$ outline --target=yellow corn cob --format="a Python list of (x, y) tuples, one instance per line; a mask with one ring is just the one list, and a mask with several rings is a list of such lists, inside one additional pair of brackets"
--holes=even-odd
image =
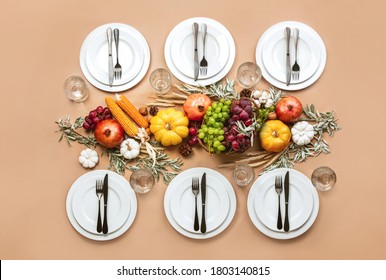
[(144, 118), (130, 101), (124, 96), (122, 96), (118, 94), (116, 94), (116, 102), (121, 109), (140, 127), (147, 128), (149, 125), (148, 121)]
[(137, 127), (130, 119), (121, 109), (116, 103), (114, 99), (108, 96), (105, 99), (105, 101), (112, 114), (120, 125), (122, 126), (127, 135), (131, 136), (132, 137), (136, 136), (138, 132), (138, 128)]

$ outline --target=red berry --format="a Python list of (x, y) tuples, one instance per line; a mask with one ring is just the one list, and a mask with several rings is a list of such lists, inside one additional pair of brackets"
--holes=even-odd
[(90, 124), (89, 124), (86, 122), (83, 123), (83, 128), (87, 130), (91, 129), (90, 128)]
[(89, 116), (91, 119), (97, 116), (97, 112), (95, 111), (91, 111), (89, 114)]

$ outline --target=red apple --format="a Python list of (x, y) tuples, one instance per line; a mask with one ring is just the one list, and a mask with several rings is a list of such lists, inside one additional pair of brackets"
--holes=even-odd
[(94, 132), (94, 136), (97, 142), (101, 145), (107, 148), (113, 148), (120, 144), (124, 139), (124, 131), (121, 125), (116, 121), (112, 119), (107, 119), (100, 121), (96, 126)]
[(283, 98), (276, 104), (275, 111), (276, 115), (278, 119), (284, 122), (294, 122), (299, 119), (303, 111), (302, 103), (295, 97), (293, 96), (288, 96)]

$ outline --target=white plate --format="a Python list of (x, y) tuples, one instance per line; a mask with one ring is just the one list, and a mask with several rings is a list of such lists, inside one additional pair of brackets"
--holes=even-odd
[[(206, 168), (196, 167), (184, 171), (177, 175), (169, 185), (165, 192), (164, 199), (164, 206), (165, 214), (169, 222), (174, 229), (181, 234), (187, 237), (195, 239), (205, 239), (213, 237), (219, 234), (225, 230), (229, 226), (232, 221), (236, 211), (236, 196), (232, 186), (228, 180), (220, 173), (214, 170)], [(223, 223), (218, 227), (212, 231), (204, 234), (198, 233), (194, 233), (186, 230), (179, 225), (173, 216), (171, 209), (171, 199), (172, 195), (180, 185), (180, 182), (184, 181), (186, 177), (191, 179), (193, 177), (197, 176), (201, 177), (205, 171), (207, 175), (207, 182), (212, 182), (217, 180), (226, 191), (228, 195), (230, 202), (230, 206), (227, 217)]]
[[(101, 234), (96, 231), (98, 208), (98, 199), (96, 195), (95, 187), (96, 180), (98, 180), (98, 175), (94, 176), (88, 176), (86, 179), (82, 180), (82, 183), (73, 194), (72, 203), (72, 208), (74, 216), (79, 225), (86, 230), (94, 234)], [(114, 232), (120, 228), (126, 221), (130, 213), (130, 201), (124, 189), (120, 184), (116, 177), (108, 178), (109, 183), (108, 204), (108, 210), (107, 214), (109, 230), (110, 233)], [(104, 217), (104, 201), (102, 197), (101, 202), (101, 217)]]
[[(66, 203), (66, 210), (68, 218), (71, 224), (78, 233), (88, 238), (93, 240), (102, 241), (111, 240), (120, 236), (128, 230), (134, 221), (137, 211), (137, 201), (136, 196), (134, 191), (131, 187), (128, 181), (123, 177), (114, 172), (107, 170), (97, 170), (86, 173), (78, 178), (73, 184), (70, 189), (67, 196)], [(129, 199), (130, 209), (129, 215), (124, 223), (120, 228), (113, 232), (109, 232), (107, 235), (101, 234), (95, 234), (86, 230), (81, 226), (80, 226), (75, 218), (72, 208), (73, 203), (72, 202), (74, 193), (76, 193), (78, 189), (82, 187), (84, 183), (90, 180), (102, 180), (107, 172), (109, 175), (109, 181), (113, 182), (121, 187), (124, 191), (126, 195)], [(110, 210), (111, 205), (109, 205), (107, 210)]]
[[(263, 56), (263, 62), (266, 69), (274, 78), (286, 84), (286, 40), (284, 30), (279, 30), (268, 38), (263, 47), (262, 58)], [(300, 67), (299, 79), (296, 81), (292, 81), (293, 84), (304, 82), (312, 76), (317, 70), (320, 64), (321, 52), (318, 44), (314, 37), (305, 30), (304, 29), (299, 32), (298, 49), (298, 57), (297, 61)], [(292, 64), (295, 62), (295, 50), (293, 38), (293, 31), (292, 33), (290, 43), (290, 57)]]
[[(284, 229), (280, 230), (277, 229), (278, 205), (278, 196), (275, 187), (274, 180), (275, 182), (275, 177), (262, 177), (257, 180), (254, 183), (256, 190), (254, 203), (255, 211), (258, 217), (263, 224), (272, 230), (277, 231), (284, 231)], [(297, 229), (303, 225), (307, 221), (311, 214), (313, 209), (313, 197), (311, 192), (308, 187), (304, 187), (303, 180), (296, 175), (293, 175), (290, 171), (290, 178), (289, 207), (289, 216), (290, 230), (292, 231)], [(284, 187), (280, 197), (282, 218), (284, 218), (285, 210), (285, 202)], [(285, 174), (282, 174), (283, 179)]]
[[(256, 56), (256, 62), (260, 67), (262, 72), (262, 76), (271, 84), (276, 87), (281, 89), (290, 91), (303, 89), (311, 85), (317, 81), (320, 77), (325, 69), (327, 57), (326, 54), (326, 49), (323, 41), (319, 34), (315, 30), (308, 26), (303, 23), (292, 21), (287, 21), (285, 22), (281, 22), (272, 26), (267, 30), (263, 34), (260, 38), (257, 45), (255, 54)], [(270, 37), (278, 32), (283, 31), (286, 27), (295, 28), (299, 28), (299, 34), (306, 33), (311, 36), (317, 42), (318, 48), (317, 52), (320, 52), (320, 61), (319, 66), (313, 75), (308, 79), (303, 82), (299, 83), (293, 83), (287, 86), (285, 82), (278, 80), (271, 75), (266, 68), (263, 61), (263, 51), (265, 44), (269, 41)]]
[[(110, 23), (99, 27), (94, 30), (87, 36), (82, 45), (80, 53), (80, 64), (82, 72), (88, 81), (94, 86), (102, 90), (109, 92), (119, 92), (124, 91), (133, 87), (141, 81), (146, 74), (150, 64), (150, 49), (143, 35), (137, 30), (129, 25), (118, 23)], [(103, 72), (107, 73), (107, 53), (104, 59), (101, 53), (105, 47), (103, 44), (96, 44), (93, 42), (99, 38), (103, 39), (103, 33), (106, 37), (106, 31), (108, 27), (120, 29), (120, 32), (125, 38), (122, 43), (122, 47), (127, 51), (130, 47), (132, 53), (140, 53), (138, 50), (138, 45), (142, 52), (142, 58), (137, 56), (135, 61), (129, 63), (129, 65), (134, 65), (135, 71), (130, 72), (131, 70), (125, 73), (125, 80), (117, 83), (117, 82), (111, 87), (107, 84), (105, 78), (100, 81), (96, 78), (103, 74)], [(97, 56), (100, 61), (90, 64), (90, 60), (87, 56)], [(120, 58), (120, 63), (124, 69), (127, 67)], [(105, 62), (102, 61), (106, 59), (106, 70), (102, 66)], [(121, 54), (125, 57), (125, 62), (130, 55)], [(115, 49), (113, 44), (113, 50), (115, 54)], [(97, 49), (93, 51), (88, 49), (93, 49)], [(143, 62), (139, 64), (140, 60)], [(121, 43), (119, 47), (121, 48)]]
[[(144, 57), (144, 52), (140, 43), (136, 37), (138, 31), (130, 27), (131, 28), (120, 28), (119, 51), (119, 61), (122, 67), (122, 77), (118, 80), (114, 79), (113, 86), (122, 85), (132, 80), (140, 71), (143, 65)], [(89, 71), (95, 79), (107, 86), (109, 81), (108, 76), (108, 46), (106, 38), (106, 30), (98, 28), (90, 34), (86, 41), (89, 43), (86, 53), (86, 64)], [(116, 53), (115, 42), (113, 39), (113, 46), (112, 53), (114, 64), (115, 66), (116, 58)]]
[[(172, 214), (174, 218), (181, 227), (190, 232), (197, 233), (194, 229), (194, 218), (195, 210), (194, 195), (192, 191), (192, 178), (186, 176), (177, 182), (179, 187), (176, 187), (171, 195), (170, 205)], [(228, 215), (230, 206), (229, 196), (221, 181), (214, 177), (207, 177), (206, 208), (206, 220), (207, 232), (211, 232), (220, 226), (224, 222)], [(197, 201), (197, 206), (199, 221), (201, 221), (202, 211), (202, 206), (201, 193), (198, 194)]]
[[(206, 86), (215, 83), (219, 81), (226, 76), (229, 71), (233, 65), (235, 58), (235, 51), (236, 53), (235, 44), (233, 38), (229, 31), (220, 23), (212, 19), (201, 17), (197, 17), (188, 19), (178, 24), (169, 34), (165, 43), (164, 52), (165, 60), (168, 67), (174, 76), (179, 80), (185, 83), (198, 86)], [(179, 36), (179, 30), (183, 30), (186, 28), (190, 28), (192, 31), (192, 26), (195, 21), (199, 24), (206, 23), (209, 31), (213, 27), (224, 35), (228, 44), (229, 52), (229, 56), (225, 65), (220, 72), (213, 76), (209, 78), (199, 78), (197, 81), (181, 72), (181, 71), (174, 63), (172, 57), (172, 44), (175, 38), (175, 37)], [(192, 55), (193, 58), (193, 52)]]
[[(171, 57), (176, 68), (186, 76), (194, 79), (194, 65), (193, 61), (194, 45), (194, 38), (191, 25), (183, 25), (175, 31), (176, 35), (175, 35), (171, 45)], [(207, 79), (219, 73), (224, 68), (228, 61), (229, 55), (229, 44), (226, 37), (222, 31), (217, 29), (215, 25), (207, 25), (206, 48), (206, 52), (205, 57), (208, 63), (207, 74), (204, 78)], [(198, 56), (200, 61), (203, 55), (203, 51), (201, 27), (198, 36)]]
[(255, 209), (255, 205), (256, 193), (258, 184), (254, 184), (251, 188), (248, 195), (247, 206), (249, 216), (252, 222), (259, 231), (268, 236), (272, 238), (279, 239), (290, 239), (295, 238), (305, 233), (312, 226), (316, 219), (318, 214), (319, 208), (319, 201), (318, 194), (308, 177), (296, 170), (284, 168), (279, 168), (271, 171), (262, 175), (258, 180), (265, 180), (269, 177), (269, 180), (274, 180), (275, 176), (278, 175), (282, 176), (287, 172), (285, 171), (290, 171), (290, 179), (296, 177), (298, 178), (301, 183), (302, 187), (307, 188), (311, 191), (313, 198), (313, 207), (311, 215), (308, 219), (302, 226), (297, 229), (287, 232), (281, 232), (272, 230), (266, 226), (261, 221), (256, 214)]

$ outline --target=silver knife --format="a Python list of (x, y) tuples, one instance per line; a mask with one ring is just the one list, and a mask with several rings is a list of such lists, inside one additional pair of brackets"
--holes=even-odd
[(198, 38), (198, 33), (199, 27), (197, 23), (193, 23), (193, 27), (194, 43), (194, 80), (197, 81), (199, 74), (199, 67), (198, 50), (198, 42), (197, 44)]
[(289, 221), (288, 205), (289, 201), (289, 185), (290, 187), (289, 178), (289, 172), (288, 170), (285, 176), (284, 183), (285, 205), (285, 214), (284, 227), (284, 231), (287, 232), (288, 232), (290, 228)]
[(288, 27), (285, 28), (286, 47), (286, 84), (287, 86), (290, 84), (291, 78), (291, 70), (290, 53), (290, 45), (291, 29)]
[(108, 227), (107, 216), (107, 212), (108, 194), (108, 174), (106, 174), (104, 178), (103, 187), (103, 192), (104, 206), (104, 210), (103, 227), (103, 233), (106, 234), (108, 233)]
[(206, 224), (205, 211), (206, 193), (206, 174), (205, 172), (202, 176), (201, 183), (201, 192), (202, 208), (202, 212), (201, 229), (201, 233), (206, 233)]
[(114, 77), (113, 61), (112, 54), (112, 29), (110, 28), (108, 28), (106, 34), (107, 32), (108, 50), (108, 68), (109, 82), (109, 86), (111, 87), (113, 83)]

